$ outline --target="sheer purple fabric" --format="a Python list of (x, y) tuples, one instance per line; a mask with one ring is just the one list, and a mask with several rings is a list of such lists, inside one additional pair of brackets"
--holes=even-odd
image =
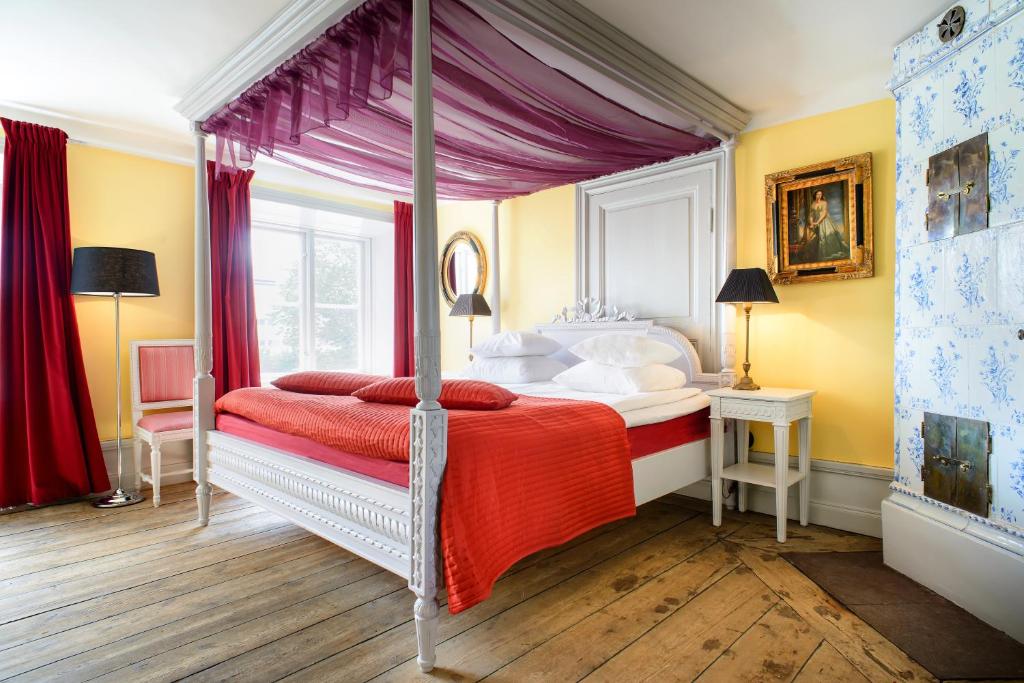
[[(433, 0), (433, 56), (438, 196), (459, 199), (503, 199), (707, 150), (718, 143), (650, 120), (606, 98), (527, 53), (458, 0)], [(411, 68), (411, 0), (369, 0), (205, 122), (203, 129), (217, 136), (217, 163), (246, 167), (257, 153), (351, 184), (401, 194), (412, 193)]]

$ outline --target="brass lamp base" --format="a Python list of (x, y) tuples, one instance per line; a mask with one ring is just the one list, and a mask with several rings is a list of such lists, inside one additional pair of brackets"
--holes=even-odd
[(744, 303), (744, 309), (746, 324), (745, 360), (742, 366), (744, 371), (744, 376), (736, 383), (731, 387), (735, 390), (760, 390), (759, 385), (755, 384), (749, 375), (751, 365), (749, 361), (750, 333), (750, 317), (752, 306), (750, 303)]
[(753, 380), (748, 376), (744, 376), (736, 383), (731, 387), (735, 390), (759, 390), (761, 387), (753, 382)]
[[(744, 375), (737, 383), (731, 387), (735, 390), (759, 390), (760, 386), (753, 382), (752, 378), (749, 375), (749, 370), (751, 366), (748, 360), (743, 363)], [(748, 348), (749, 346), (749, 340), (748, 342)]]

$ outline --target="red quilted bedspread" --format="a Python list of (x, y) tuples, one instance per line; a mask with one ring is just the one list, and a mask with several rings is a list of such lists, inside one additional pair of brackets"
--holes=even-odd
[[(450, 612), (457, 613), (487, 598), (500, 575), (519, 559), (544, 548), (557, 545), (597, 526), (635, 514), (630, 448), (624, 421), (612, 408), (596, 403), (521, 396), (510, 408), (492, 411), (449, 410), (448, 461), (442, 488), (441, 541)], [(217, 411), (235, 414), (282, 432), (302, 436), (346, 452), (393, 460), (409, 461), (409, 407), (365, 402), (353, 397), (300, 394), (270, 389), (240, 389), (227, 394), (217, 401)]]

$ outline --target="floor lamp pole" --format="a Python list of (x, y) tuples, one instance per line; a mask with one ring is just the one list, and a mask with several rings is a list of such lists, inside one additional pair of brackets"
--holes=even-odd
[(113, 494), (95, 499), (93, 505), (99, 508), (109, 508), (130, 505), (143, 501), (144, 497), (137, 492), (124, 492), (123, 487), (122, 419), (121, 363), (120, 322), (120, 304), (121, 294), (116, 292), (113, 294), (114, 304), (115, 348), (116, 426), (117, 480), (117, 487)]
[(113, 295), (114, 301), (115, 351), (116, 395), (116, 444), (118, 469), (117, 492), (122, 492), (123, 471), (122, 444), (122, 417), (121, 360), (120, 351), (121, 347), (120, 338), (120, 292)]

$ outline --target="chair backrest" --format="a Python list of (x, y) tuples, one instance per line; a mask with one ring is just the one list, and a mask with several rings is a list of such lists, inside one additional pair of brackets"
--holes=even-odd
[(131, 390), (133, 414), (137, 420), (143, 410), (191, 406), (193, 399), (193, 380), (195, 373), (194, 356), (195, 348), (193, 339), (145, 340), (131, 342)]

